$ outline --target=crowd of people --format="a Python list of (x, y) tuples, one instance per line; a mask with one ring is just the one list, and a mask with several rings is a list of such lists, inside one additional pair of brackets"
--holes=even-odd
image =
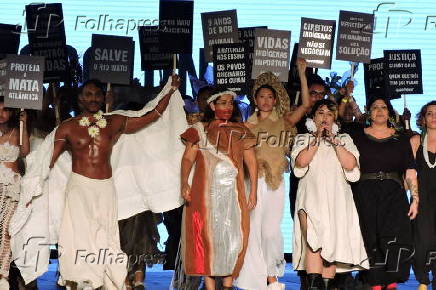
[[(305, 59), (298, 59), (296, 64), (300, 83), (300, 101), (291, 103), (287, 88), (270, 72), (261, 74), (254, 83), (251, 99), (253, 111), (246, 120), (238, 108), (237, 96), (233, 91), (204, 87), (198, 92), (196, 113), (185, 115), (178, 90), (181, 78), (174, 74), (158, 95), (143, 108), (141, 104), (113, 104), (113, 97), (98, 80), (89, 80), (82, 85), (74, 98), (74, 91), (63, 89), (56, 98), (45, 97), (45, 110), (41, 112), (16, 112), (0, 103), (0, 222), (0, 289), (16, 289), (14, 269), (18, 266), (27, 289), (36, 288), (35, 279), (43, 272), (29, 273), (23, 260), (23, 229), (32, 228), (29, 233), (36, 234), (30, 220), (46, 220), (51, 243), (55, 241), (59, 255), (59, 284), (71, 289), (144, 289), (145, 266), (164, 261), (164, 270), (175, 270), (171, 287), (179, 289), (231, 289), (235, 287), (249, 290), (284, 289), (285, 285), (279, 281), (285, 271), (284, 243), (281, 231), (285, 197), (284, 172), (290, 172), (289, 195), (294, 226), (292, 264), (299, 276), (303, 290), (340, 289), (397, 289), (397, 285), (407, 281), (412, 267), (421, 290), (432, 284), (436, 288), (436, 279), (430, 281), (429, 272), (436, 276), (436, 263), (433, 254), (436, 250), (436, 177), (436, 101), (427, 102), (416, 116), (420, 134), (407, 129), (411, 114), (406, 109), (401, 117), (385, 96), (370, 97), (362, 113), (353, 96), (354, 84), (352, 79), (346, 81), (340, 93), (333, 96), (320, 76), (308, 74)], [(148, 207), (121, 215), (120, 195), (132, 205), (137, 205), (130, 192), (143, 190), (141, 176), (151, 183), (144, 186), (160, 190), (147, 198)], [(165, 253), (159, 253), (157, 224), (163, 221), (169, 233)], [(175, 194), (166, 196), (166, 184), (172, 182), (178, 186)], [(55, 125), (54, 109), (60, 109), (61, 123)], [(161, 150), (153, 156), (146, 144), (153, 144)], [(133, 262), (125, 258), (140, 255), (148, 258)], [(145, 162), (137, 155), (147, 151), (150, 159)], [(164, 170), (169, 172), (170, 181), (158, 177)], [(146, 138), (164, 138), (153, 143), (143, 143)], [(76, 99), (78, 104), (62, 102), (63, 98)], [(109, 109), (124, 109), (102, 113), (105, 103)], [(64, 192), (63, 199), (54, 195), (55, 190)], [(47, 217), (39, 217), (42, 208), (48, 211)], [(24, 123), (20, 137), (18, 122)], [(76, 110), (78, 115), (68, 116), (71, 110)], [(170, 150), (181, 153), (169, 156)], [(62, 204), (52, 204), (62, 199)]]

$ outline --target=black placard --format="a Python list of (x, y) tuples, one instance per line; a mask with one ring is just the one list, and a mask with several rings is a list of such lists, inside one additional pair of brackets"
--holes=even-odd
[(205, 58), (205, 62), (213, 62), (213, 45), (219, 44), (234, 43), (239, 42), (238, 33), (237, 14), (236, 10), (229, 10), (223, 11), (201, 13), (202, 20)]
[(147, 71), (165, 69), (172, 69), (172, 61), (173, 55), (169, 53), (165, 53), (161, 52), (159, 42), (159, 35), (158, 26), (140, 26), (138, 32), (139, 30), (139, 37), (141, 56), (141, 68), (143, 71)]
[(281, 82), (287, 82), (288, 80), (289, 65), (290, 59), (290, 42), (291, 32), (289, 31), (265, 29), (255, 29), (255, 47), (251, 77), (252, 79), (256, 79), (262, 73), (270, 71), (278, 77)]
[[(6, 58), (3, 58), (4, 59), (0, 59), (0, 96), (4, 97), (5, 95), (5, 91), (7, 83), (6, 76), (7, 62)], [(6, 55), (4, 56), (6, 57)]]
[(6, 107), (15, 108), (31, 109), (42, 110), (43, 92), (44, 59), (45, 58), (39, 56), (17, 55), (7, 55), (6, 62), (7, 63), (5, 80), (5, 97), (4, 101)]
[(130, 84), (133, 70), (134, 44), (131, 37), (127, 37), (103, 35), (93, 34), (92, 37), (91, 60), (90, 69), (89, 67), (90, 78), (96, 78), (103, 82), (119, 84)]
[(194, 1), (168, 0), (160, 0), (159, 33), (160, 50), (161, 52), (177, 54), (192, 54), (193, 16)]
[(229, 89), (235, 92), (239, 95), (247, 94), (247, 82), (249, 79), (249, 71), (247, 65), (248, 58), (246, 45), (242, 43), (236, 43), (234, 44), (230, 44), (214, 45), (213, 51), (214, 63), (214, 78), (216, 86), (223, 89)]
[(247, 48), (248, 58), (247, 62), (248, 70), (250, 73), (252, 69), (252, 67), (254, 50), (255, 42), (255, 29), (267, 29), (267, 26), (260, 26), (256, 27), (250, 27), (238, 28), (239, 40), (240, 42), (245, 44)]
[(378, 58), (376, 59), (372, 59), (369, 64), (364, 64), (364, 71), (365, 91), (367, 99), (372, 99), (370, 98), (377, 97), (386, 96), (386, 91), (384, 73), (384, 58)]
[(385, 78), (386, 87), (389, 95), (402, 94), (423, 94), (422, 74), (421, 51), (419, 50), (384, 50), (385, 70), (386, 77)]
[[(0, 55), (3, 54), (18, 54), (18, 51), (20, 42), (21, 26), (17, 25), (4, 24), (0, 24)], [(1, 55), (0, 58), (2, 58)]]
[(33, 56), (45, 56), (45, 65), (44, 82), (67, 81), (68, 60), (63, 13), (61, 3), (53, 3), (51, 4), (36, 4), (26, 5), (26, 18), (28, 38), (31, 52)]
[(336, 60), (343, 60), (355, 62), (369, 63), (371, 59), (372, 40), (374, 23), (374, 15), (370, 14), (346, 11), (340, 11), (338, 27), (338, 33), (336, 47)]
[(333, 44), (336, 22), (331, 20), (323, 20), (308, 18), (301, 18), (301, 24), (299, 46), (298, 57), (301, 57), (305, 59), (309, 67), (318, 68), (330, 69), (331, 67)]

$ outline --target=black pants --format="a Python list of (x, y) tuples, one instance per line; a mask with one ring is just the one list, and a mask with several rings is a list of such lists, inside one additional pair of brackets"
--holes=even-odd
[(168, 234), (168, 238), (165, 244), (165, 253), (166, 257), (163, 266), (163, 270), (174, 270), (176, 257), (181, 236), (181, 224), (182, 220), (183, 206), (163, 213), (163, 222), (167, 230)]
[(408, 280), (409, 276), (411, 263), (414, 252), (414, 246), (412, 238), (411, 225), (410, 219), (407, 215), (409, 209), (409, 205), (405, 191), (396, 181), (390, 180), (364, 180), (353, 186), (353, 192), (357, 209), (359, 216), (360, 225), (364, 241), (370, 264), (370, 270), (363, 273), (366, 280), (371, 286), (380, 285), (386, 285), (396, 282), (404, 282)]
[(157, 243), (159, 240), (159, 236), (156, 219), (154, 215), (151, 211), (146, 211), (126, 219), (118, 221), (119, 228), (121, 249), (129, 256), (128, 274), (131, 279), (134, 275), (135, 271), (144, 271), (146, 264), (152, 264), (159, 263), (159, 251), (157, 247)]

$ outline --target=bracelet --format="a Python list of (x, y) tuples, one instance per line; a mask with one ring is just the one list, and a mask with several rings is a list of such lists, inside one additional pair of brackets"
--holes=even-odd
[(154, 109), (154, 110), (159, 116), (160, 118), (162, 115), (155, 107)]

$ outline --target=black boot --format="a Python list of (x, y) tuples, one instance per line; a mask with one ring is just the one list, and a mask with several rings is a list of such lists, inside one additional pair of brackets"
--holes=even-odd
[(324, 285), (325, 289), (328, 290), (337, 290), (336, 284), (334, 279), (324, 278), (323, 277)]
[(307, 274), (308, 288), (308, 290), (325, 290), (324, 282), (321, 274), (317, 274), (311, 273), (312, 274)]
[(301, 270), (297, 272), (298, 277), (299, 275), (300, 281), (300, 290), (308, 290), (308, 284), (307, 275), (306, 271), (303, 271)]

